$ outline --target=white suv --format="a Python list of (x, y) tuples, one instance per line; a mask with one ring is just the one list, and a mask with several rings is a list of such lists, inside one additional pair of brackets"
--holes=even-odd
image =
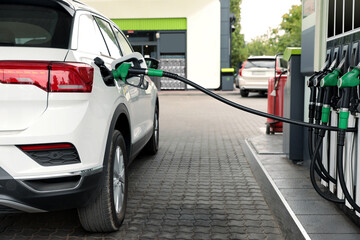
[(247, 97), (249, 94), (249, 92), (259, 92), (264, 95), (268, 89), (268, 81), (270, 77), (274, 77), (275, 73), (275, 56), (250, 56), (243, 64), (241, 69), (239, 71), (238, 80), (238, 84), (240, 89), (240, 93), (242, 97)]
[(144, 147), (151, 155), (158, 151), (159, 129), (159, 106), (156, 87), (149, 77), (140, 75), (133, 76), (127, 81), (113, 81), (107, 68), (115, 68), (124, 61), (146, 68), (145, 61), (140, 54), (134, 53), (126, 38), (114, 23), (94, 10), (76, 1), (64, 0), (1, 0), (0, 5), (0, 200), (0, 213), (27, 212), (43, 212), (62, 209), (77, 208), (82, 225), (87, 231), (104, 232), (118, 230), (124, 218), (127, 198), (127, 167)]

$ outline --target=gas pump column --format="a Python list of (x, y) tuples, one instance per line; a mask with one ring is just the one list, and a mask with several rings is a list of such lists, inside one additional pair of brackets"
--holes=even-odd
[[(284, 106), (283, 113), (284, 117), (302, 121), (304, 120), (304, 84), (305, 80), (303, 76), (300, 71), (301, 53), (301, 48), (287, 48), (284, 53), (284, 59), (288, 61), (288, 72), (287, 81), (285, 85), (284, 92)], [(284, 123), (283, 132), (283, 151), (289, 159), (294, 160), (303, 160), (303, 155), (304, 131), (302, 127), (288, 124)]]

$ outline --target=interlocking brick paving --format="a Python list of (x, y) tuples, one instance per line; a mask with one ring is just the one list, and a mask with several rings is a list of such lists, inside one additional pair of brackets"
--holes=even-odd
[[(107, 234), (89, 234), (82, 230), (74, 210), (60, 212), (37, 214), (0, 215), (0, 239), (92, 239), (239, 239), (283, 239), (277, 223), (274, 218), (251, 171), (240, 144), (248, 137), (265, 133), (265, 119), (234, 109), (204, 95), (191, 92), (176, 93), (160, 92), (160, 148), (156, 157), (141, 156), (133, 162), (129, 170), (129, 196), (126, 219), (118, 232)], [(251, 107), (265, 111), (267, 99), (253, 95), (248, 98), (242, 98), (237, 94), (224, 94), (225, 97)]]

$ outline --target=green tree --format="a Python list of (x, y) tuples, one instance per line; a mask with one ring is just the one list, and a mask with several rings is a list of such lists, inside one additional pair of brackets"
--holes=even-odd
[(285, 48), (290, 47), (301, 47), (301, 24), (302, 10), (302, 6), (293, 5), (289, 12), (282, 16), (282, 21), (278, 28), (270, 29), (268, 34), (265, 34), (252, 40), (251, 42), (246, 44), (246, 50), (247, 56), (252, 55), (273, 55), (284, 52)]
[[(276, 53), (276, 48), (270, 41), (270, 37), (272, 37), (268, 34), (263, 34), (265, 35), (259, 36), (254, 39), (249, 43), (246, 44), (246, 46), (247, 56), (252, 55), (258, 56), (265, 55), (275, 55)], [(272, 29), (271, 28), (269, 33), (272, 33)]]
[(273, 37), (269, 40), (270, 44), (273, 44), (276, 48), (276, 52), (282, 52), (288, 47), (301, 47), (301, 32), (302, 10), (302, 5), (293, 5), (289, 12), (282, 16), (282, 21), (279, 28), (273, 30)]
[(235, 30), (232, 34), (231, 53), (231, 66), (235, 69), (237, 69), (238, 65), (240, 62), (245, 60), (247, 56), (245, 45), (244, 35), (240, 33), (241, 29), (240, 20), (241, 15), (240, 6), (242, 0), (230, 0), (230, 11), (235, 15), (236, 19), (234, 26), (235, 26)]

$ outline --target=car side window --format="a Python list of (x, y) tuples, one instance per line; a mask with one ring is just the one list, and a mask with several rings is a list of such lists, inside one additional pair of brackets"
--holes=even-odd
[(123, 55), (127, 55), (132, 53), (133, 51), (127, 40), (126, 40), (124, 36), (120, 31), (115, 28), (114, 27), (114, 31), (120, 45), (121, 49), (123, 53)]
[(110, 55), (107, 48), (100, 31), (93, 17), (90, 15), (83, 14), (82, 16), (81, 14), (79, 21), (78, 44), (78, 50), (99, 55), (99, 54)]
[(97, 22), (107, 46), (110, 53), (111, 57), (116, 58), (120, 58), (121, 56), (120, 48), (119, 47), (116, 39), (109, 23), (99, 18), (95, 17), (96, 21)]

